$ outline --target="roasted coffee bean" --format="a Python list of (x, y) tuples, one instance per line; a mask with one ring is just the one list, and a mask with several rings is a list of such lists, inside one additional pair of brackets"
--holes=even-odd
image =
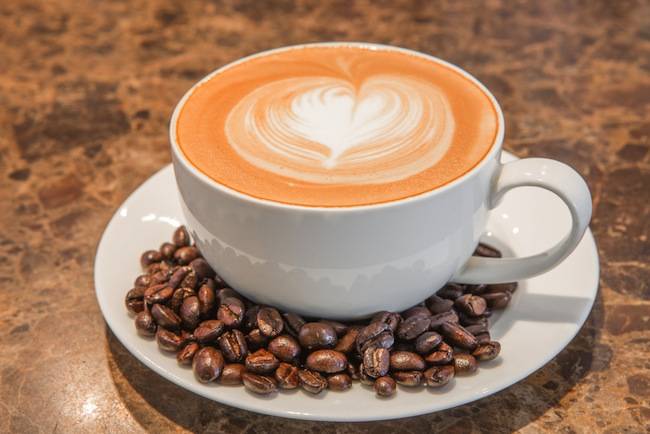
[(300, 380), (298, 374), (299, 370), (298, 367), (282, 362), (275, 371), (274, 376), (277, 382), (279, 388), (287, 390), (297, 388), (300, 384)]
[(286, 362), (293, 362), (300, 356), (301, 348), (296, 339), (288, 335), (281, 335), (272, 339), (268, 344), (268, 350), (280, 360)]
[(178, 247), (173, 244), (168, 242), (165, 242), (160, 246), (159, 251), (164, 259), (167, 260), (172, 260), (175, 252), (177, 248)]
[(463, 327), (461, 325), (452, 323), (443, 323), (440, 330), (443, 337), (449, 342), (455, 346), (472, 351), (476, 347), (478, 343), (475, 337)]
[(494, 292), (490, 293), (482, 294), (488, 306), (493, 309), (502, 309), (506, 307), (509, 303), (511, 299), (511, 294), (508, 292)]
[(311, 350), (323, 348), (331, 348), (335, 346), (337, 342), (337, 336), (333, 327), (327, 324), (318, 322), (311, 322), (303, 325), (300, 330), (298, 338), (301, 345), (308, 350)]
[(181, 265), (187, 265), (195, 259), (200, 256), (200, 252), (196, 247), (192, 246), (179, 247), (174, 254), (174, 259)]
[(429, 329), (430, 323), (430, 316), (420, 315), (415, 315), (417, 316), (412, 316), (402, 321), (398, 328), (397, 327), (396, 336), (400, 339), (407, 340), (411, 340), (416, 338), (423, 333)]
[(225, 299), (230, 298), (241, 299), (240, 295), (234, 290), (231, 288), (227, 287), (223, 287), (215, 291), (216, 301), (217, 299), (217, 304), (221, 304)]
[(454, 300), (454, 306), (461, 311), (467, 315), (475, 317), (482, 315), (485, 311), (487, 307), (486, 300), (480, 296), (470, 294), (466, 294)]
[(354, 327), (349, 327), (347, 333), (340, 338), (333, 350), (339, 351), (345, 353), (349, 353), (355, 349), (356, 340), (360, 330), (360, 327), (356, 326), (352, 326)]
[(151, 309), (151, 314), (156, 322), (159, 326), (172, 331), (179, 331), (181, 324), (181, 318), (171, 309), (161, 304), (154, 304)]
[(142, 274), (135, 279), (134, 284), (135, 289), (140, 289), (143, 293), (146, 288), (147, 288), (152, 285), (152, 283), (151, 276), (147, 274)]
[(418, 353), (423, 355), (428, 354), (434, 350), (442, 341), (442, 336), (436, 332), (430, 331), (422, 334), (416, 339), (415, 344), (415, 351)]
[(248, 332), (258, 327), (257, 320), (257, 315), (260, 310), (263, 307), (259, 305), (253, 305), (247, 307), (245, 311), (244, 317), (241, 324), (241, 329)]
[(245, 372), (245, 366), (240, 363), (232, 363), (230, 364), (225, 364), (222, 371), (221, 375), (219, 378), (219, 382), (224, 385), (241, 385), (243, 382), (242, 377)]
[(425, 360), (428, 364), (433, 365), (443, 365), (451, 363), (454, 355), (453, 350), (449, 345), (444, 342), (442, 342), (435, 351), (425, 356)]
[(426, 300), (426, 306), (430, 312), (434, 315), (450, 311), (453, 308), (454, 302), (451, 300), (439, 297), (439, 296), (435, 294), (431, 296)]
[(479, 243), (473, 255), (476, 256), (496, 258), (501, 258), (502, 256), (501, 252), (497, 249), (487, 244), (483, 243)]
[(317, 394), (321, 392), (327, 388), (328, 384), (326, 379), (322, 375), (317, 372), (313, 371), (309, 369), (300, 369), (298, 373), (300, 383), (303, 389), (313, 394)]
[(337, 373), (345, 370), (347, 366), (347, 359), (344, 353), (332, 350), (325, 349), (315, 351), (308, 355), (305, 365), (310, 369), (324, 373)]
[(174, 291), (168, 306), (173, 310), (178, 313), (179, 312), (184, 300), (189, 297), (195, 296), (196, 294), (193, 289), (187, 288), (179, 288)]
[(436, 388), (441, 387), (449, 383), (453, 378), (455, 374), (454, 365), (444, 365), (442, 366), (434, 366), (424, 371), (424, 379), (426, 382), (427, 386)]
[(363, 354), (367, 348), (380, 348), (391, 349), (394, 344), (394, 337), (392, 332), (389, 330), (383, 332), (369, 340), (366, 341), (362, 346), (358, 354)]
[(373, 386), (374, 384), (375, 378), (369, 376), (363, 364), (364, 363), (361, 363), (359, 369), (359, 381), (363, 384), (367, 386)]
[(158, 251), (154, 250), (146, 250), (141, 256), (140, 261), (142, 268), (146, 268), (155, 263), (159, 262), (163, 260), (162, 254)]
[(415, 348), (414, 341), (409, 341), (397, 340), (399, 341), (395, 342), (392, 348), (388, 348), (392, 351), (403, 351), (414, 352)]
[(392, 376), (398, 384), (409, 387), (415, 387), (421, 385), (423, 380), (423, 372), (419, 371), (399, 371), (392, 373)]
[(168, 270), (164, 271), (158, 271), (154, 273), (151, 274), (151, 277), (152, 285), (162, 284), (166, 284), (169, 280), (170, 279), (172, 274), (171, 270)]
[(347, 374), (349, 375), (351, 379), (355, 380), (359, 380), (359, 374), (360, 364), (355, 361), (349, 360), (348, 362), (348, 366), (346, 370)]
[(465, 288), (466, 293), (469, 293), (475, 295), (481, 295), (487, 291), (487, 285), (483, 284), (479, 284), (475, 285), (466, 285)]
[(246, 336), (246, 340), (248, 345), (249, 351), (253, 351), (258, 349), (267, 345), (269, 339), (261, 333), (259, 329), (252, 329)]
[(148, 309), (144, 309), (137, 314), (135, 318), (135, 325), (138, 333), (144, 336), (154, 336), (157, 330), (157, 326), (155, 321)]
[(426, 307), (422, 306), (414, 306), (403, 312), (402, 312), (401, 316), (403, 319), (405, 321), (410, 318), (418, 316), (430, 317), (431, 313)]
[(501, 348), (500, 342), (495, 341), (488, 341), (490, 342), (480, 344), (472, 353), (475, 358), (480, 361), (487, 361), (491, 360), (495, 358), (499, 355)]
[(431, 319), (429, 328), (438, 332), (442, 324), (446, 322), (457, 323), (459, 322), (459, 317), (455, 311), (452, 310), (447, 312), (442, 313), (432, 316)]
[(196, 283), (196, 276), (194, 273), (194, 278), (190, 280), (189, 284), (184, 283), (187, 276), (194, 272), (191, 267), (187, 266), (182, 266), (175, 270), (171, 276), (167, 284), (171, 287), (175, 289), (179, 287), (185, 287), (193, 289), (195, 285), (191, 285)]
[(454, 356), (454, 367), (456, 375), (468, 375), (475, 372), (478, 368), (478, 364), (476, 360), (472, 355), (468, 354), (461, 353)]
[(214, 270), (213, 270), (205, 259), (201, 257), (198, 257), (190, 262), (189, 265), (194, 271), (199, 281), (202, 281), (207, 278), (213, 278), (216, 274)]
[(178, 247), (190, 246), (191, 241), (190, 236), (185, 226), (179, 226), (174, 232), (172, 238), (173, 243)]
[(399, 313), (386, 311), (382, 311), (377, 313), (372, 317), (370, 321), (371, 323), (378, 322), (387, 324), (392, 332), (395, 332), (399, 324), (403, 320)]
[(183, 342), (181, 336), (174, 333), (161, 327), (159, 327), (156, 332), (156, 340), (160, 349), (171, 352), (176, 352), (181, 347)]
[(257, 316), (257, 326), (262, 334), (270, 338), (277, 336), (282, 332), (284, 324), (283, 318), (276, 309), (269, 307), (264, 307), (259, 310)]
[(493, 284), (487, 285), (486, 293), (492, 293), (507, 292), (511, 294), (515, 292), (518, 286), (518, 282), (509, 282), (511, 283)]
[(338, 338), (342, 336), (347, 332), (348, 326), (340, 322), (329, 320), (320, 319), (322, 320), (317, 321), (323, 323), (330, 325), (334, 330)]
[(459, 297), (463, 295), (464, 287), (461, 285), (453, 283), (449, 283), (435, 293), (439, 296), (439, 297), (452, 300), (452, 301)]
[(225, 327), (222, 321), (218, 320), (207, 320), (200, 323), (194, 331), (194, 335), (196, 339), (199, 343), (204, 344), (215, 342), (218, 338), (223, 332)]
[(174, 290), (170, 287), (164, 284), (158, 284), (150, 287), (145, 290), (144, 295), (144, 299), (148, 304), (165, 303), (170, 300), (173, 294)]
[(197, 295), (199, 303), (199, 312), (201, 317), (205, 319), (213, 315), (215, 310), (216, 304), (216, 298), (214, 290), (207, 284), (203, 284), (199, 287)]
[(181, 330), (180, 334), (181, 338), (181, 345), (182, 347), (190, 343), (191, 342), (196, 342), (196, 339), (193, 333), (191, 333), (185, 330)]
[(199, 344), (195, 342), (190, 342), (182, 348), (176, 355), (178, 363), (184, 365), (191, 365), (194, 357), (196, 353), (200, 348)]
[(362, 354), (364, 346), (367, 347), (365, 344), (385, 332), (387, 332), (392, 335), (392, 331), (389, 324), (382, 322), (372, 322), (367, 326), (361, 329), (356, 339), (356, 343), (357, 351)]
[(327, 377), (328, 389), (335, 391), (342, 391), (346, 390), (350, 388), (352, 384), (352, 379), (348, 374), (344, 373), (337, 373), (339, 374), (334, 374)]
[(284, 313), (282, 314), (285, 324), (284, 328), (288, 333), (297, 338), (302, 327), (306, 322), (302, 317), (294, 313)]
[(488, 343), (492, 340), (491, 337), (490, 333), (486, 331), (481, 333), (475, 334), (475, 336), (477, 340), (479, 346), (482, 344)]
[(389, 350), (382, 348), (368, 348), (363, 354), (363, 364), (365, 372), (371, 377), (376, 378), (386, 375), (390, 366), (390, 355)]
[(395, 371), (399, 371), (424, 370), (426, 366), (423, 358), (418, 354), (413, 352), (403, 351), (395, 351), (390, 354), (390, 369)]
[(264, 349), (260, 349), (246, 356), (245, 363), (246, 369), (251, 372), (259, 374), (271, 374), (279, 365), (280, 361), (270, 352)]
[[(163, 262), (155, 262), (148, 266), (146, 269), (147, 274), (151, 275), (153, 280), (153, 275), (158, 273), (162, 273), (167, 275), (167, 280), (171, 276), (174, 267), (170, 265), (166, 262), (162, 261)], [(151, 283), (156, 283), (155, 281)]]
[(197, 326), (200, 320), (200, 316), (199, 301), (197, 296), (191, 296), (184, 299), (180, 308), (179, 314), (183, 327), (188, 330), (194, 330)]
[[(459, 320), (458, 323), (464, 327), (474, 325), (481, 325), (487, 328), (488, 324), (488, 320), (484, 313), (482, 316), (477, 317), (473, 317), (466, 314), (462, 312), (458, 312), (458, 316)], [(486, 311), (487, 313), (487, 308)]]
[(234, 297), (226, 297), (221, 302), (217, 311), (217, 318), (223, 322), (226, 327), (237, 327), (242, 322), (245, 311), (243, 302), (239, 299)]
[(203, 347), (197, 351), (193, 358), (192, 365), (194, 373), (198, 381), (205, 383), (216, 380), (219, 376), (224, 366), (224, 360), (222, 355), (219, 351), (212, 347)]
[(266, 395), (277, 392), (278, 388), (275, 379), (267, 376), (262, 375), (258, 375), (250, 372), (243, 372), (242, 377), (243, 383), (247, 390), (259, 394)]
[(396, 389), (396, 383), (394, 379), (389, 376), (383, 376), (376, 379), (373, 386), (375, 391), (378, 396), (387, 397), (391, 396), (395, 393)]
[(231, 330), (224, 333), (218, 338), (217, 342), (225, 358), (229, 362), (239, 362), (244, 360), (248, 353), (246, 340), (244, 335), (240, 330)]
[(128, 291), (125, 298), (125, 304), (129, 312), (136, 314), (144, 310), (144, 289), (136, 287)]
[(472, 334), (476, 336), (478, 334), (482, 333), (487, 332), (487, 327), (483, 324), (474, 324), (476, 325), (465, 326), (465, 329)]

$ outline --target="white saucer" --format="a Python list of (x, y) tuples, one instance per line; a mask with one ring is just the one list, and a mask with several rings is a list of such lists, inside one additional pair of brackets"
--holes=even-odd
[[(492, 318), (491, 333), (502, 345), (501, 357), (481, 365), (477, 374), (467, 377), (458, 377), (443, 389), (402, 388), (390, 399), (378, 399), (372, 391), (357, 383), (347, 392), (325, 392), (315, 397), (302, 391), (282, 393), (266, 398), (251, 394), (243, 388), (197, 383), (190, 369), (179, 366), (173, 356), (159, 351), (155, 342), (139, 336), (124, 305), (124, 295), (140, 272), (139, 257), (144, 250), (158, 247), (162, 242), (170, 239), (173, 229), (183, 221), (171, 165), (167, 166), (143, 183), (120, 207), (107, 226), (99, 244), (95, 260), (95, 284), (98, 301), (106, 322), (120, 341), (136, 358), (163, 377), (190, 391), (219, 402), (255, 412), (298, 419), (334, 421), (366, 421), (407, 417), (438, 411), (470, 402), (495, 393), (519, 381), (545, 365), (565, 347), (577, 333), (589, 314), (597, 293), (599, 272), (598, 255), (592, 234), (589, 230), (576, 250), (560, 265), (544, 275), (521, 282), (510, 306), (501, 314)], [(485, 240), (519, 256), (536, 253), (550, 246), (568, 232), (570, 221), (569, 212), (553, 194), (536, 188), (519, 188), (509, 194), (489, 218)], [(504, 153), (504, 161), (515, 159), (512, 155)]]

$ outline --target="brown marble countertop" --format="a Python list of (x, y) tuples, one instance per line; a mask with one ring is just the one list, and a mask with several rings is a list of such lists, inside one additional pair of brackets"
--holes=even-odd
[[(640, 433), (650, 431), (650, 207), (650, 3), (642, 1), (601, 1), (477, 2), (469, 1), (293, 2), (289, 0), (189, 2), (126, 0), (109, 2), (12, 0), (0, 2), (0, 275), (2, 302), (0, 306), (0, 430), (14, 432), (135, 432), (143, 431), (280, 432), (487, 432)], [(434, 54), (463, 66), (484, 82), (501, 101), (507, 121), (506, 148), (521, 156), (545, 156), (570, 163), (586, 177), (594, 195), (593, 229), (601, 257), (600, 293), (593, 311), (579, 335), (552, 362), (523, 381), (489, 398), (436, 414), (382, 423), (340, 424), (293, 421), (249, 413), (205, 400), (160, 378), (133, 358), (106, 328), (95, 299), (92, 272), (94, 251), (103, 229), (116, 208), (133, 189), (168, 162), (167, 123), (173, 105), (191, 84), (209, 71), (240, 56), (276, 46), (320, 40), (361, 40), (394, 44)]]

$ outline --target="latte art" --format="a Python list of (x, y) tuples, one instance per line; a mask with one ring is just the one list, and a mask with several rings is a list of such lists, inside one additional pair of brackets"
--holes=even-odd
[(422, 80), (394, 75), (376, 75), (362, 81), (358, 89), (347, 79), (328, 77), (302, 77), (279, 80), (254, 89), (233, 107), (226, 120), (225, 129), (230, 145), (245, 159), (257, 167), (280, 175), (320, 184), (352, 184), (385, 183), (406, 178), (424, 170), (439, 161), (450, 146), (454, 131), (453, 113), (445, 95), (440, 89)]

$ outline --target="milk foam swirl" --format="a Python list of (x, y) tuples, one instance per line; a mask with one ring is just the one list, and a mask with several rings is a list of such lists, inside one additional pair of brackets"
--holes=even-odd
[(432, 166), (444, 156), (452, 142), (455, 126), (452, 110), (445, 94), (441, 89), (420, 79), (394, 75), (375, 75), (367, 78), (356, 86), (349, 79), (324, 76), (286, 78), (271, 82), (255, 89), (238, 102), (229, 113), (225, 125), (225, 131), (230, 144), (240, 156), (256, 167), (284, 176), (307, 182), (322, 184), (381, 184), (407, 178)]

